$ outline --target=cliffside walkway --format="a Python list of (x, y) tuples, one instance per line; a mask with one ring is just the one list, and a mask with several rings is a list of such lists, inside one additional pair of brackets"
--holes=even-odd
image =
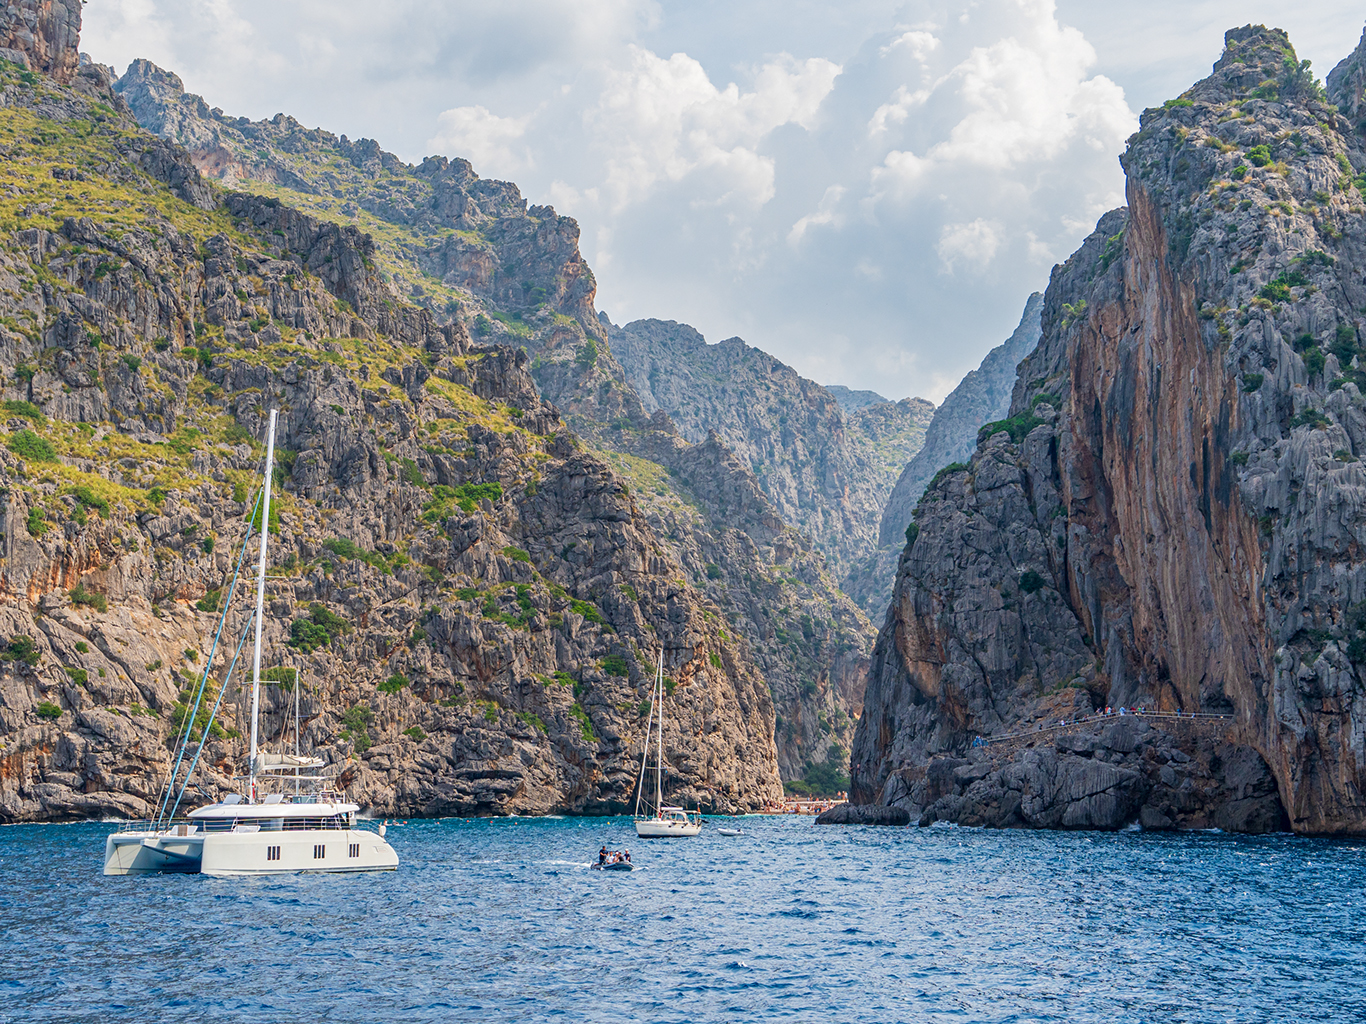
[(1109, 724), (1126, 721), (1140, 722), (1167, 727), (1175, 726), (1224, 733), (1231, 728), (1235, 720), (1234, 716), (1208, 713), (1141, 712), (1127, 711), (1123, 714), (1113, 711), (1107, 714), (1103, 712), (1072, 719), (1061, 719), (1054, 723), (1041, 725), (1029, 730), (989, 737), (979, 737), (973, 744), (974, 749), (983, 749), (990, 755), (1001, 753), (1012, 753), (1020, 748), (1032, 746), (1039, 740), (1054, 740), (1059, 736), (1079, 731), (1102, 723)]

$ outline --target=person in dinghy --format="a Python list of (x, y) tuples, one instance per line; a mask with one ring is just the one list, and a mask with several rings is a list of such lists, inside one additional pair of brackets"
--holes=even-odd
[(589, 866), (593, 869), (598, 870), (629, 871), (634, 870), (634, 866), (631, 862), (629, 850), (623, 852), (619, 851), (608, 851), (605, 845), (600, 849), (598, 863)]

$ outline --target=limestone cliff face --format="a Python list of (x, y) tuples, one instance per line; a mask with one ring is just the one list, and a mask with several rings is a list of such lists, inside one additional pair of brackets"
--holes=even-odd
[(872, 406), (887, 403), (891, 400), (875, 392), (866, 390), (853, 390), (843, 386), (826, 384), (826, 389), (846, 413), (855, 413)]
[(0, 12), (0, 58), (49, 76), (64, 84), (70, 83), (76, 74), (79, 62), (78, 46), (81, 23), (81, 0), (11, 0)]
[[(936, 759), (965, 753), (969, 737), (1009, 731), (1071, 708), (1123, 705), (1227, 712), (1236, 720), (1224, 741), (1253, 751), (1267, 764), (1291, 828), (1305, 832), (1366, 831), (1362, 793), (1366, 571), (1361, 555), (1363, 478), (1358, 455), (1366, 438), (1359, 312), (1366, 304), (1366, 209), (1361, 192), (1366, 151), (1357, 123), (1327, 105), (1282, 32), (1250, 26), (1230, 32), (1213, 74), (1164, 107), (1147, 111), (1124, 156), (1128, 209), (1107, 214), (1076, 255), (1055, 271), (1044, 301), (1042, 341), (1020, 368), (1008, 423), (982, 443), (967, 469), (943, 477), (923, 498), (875, 655), (852, 770), (860, 798), (898, 801), (922, 813), (953, 817), (987, 791), (1029, 792), (1046, 778), (1007, 765), (938, 790), (925, 781)], [(1177, 821), (1181, 810), (1167, 790), (1140, 779), (1104, 823)], [(1244, 773), (1234, 786), (1224, 756), (1207, 762), (1208, 791), (1224, 802), (1258, 784)], [(1329, 77), (1342, 110), (1352, 111), (1362, 48)], [(1112, 775), (1050, 790), (1054, 801), (1077, 801), (1121, 784)], [(1068, 823), (1037, 809), (1029, 824)], [(1064, 758), (1098, 756), (1103, 744)], [(1151, 758), (1175, 747), (1152, 742)]]
[[(6, 150), (0, 211), (0, 482), (0, 821), (145, 813), (167, 771), (171, 741), (208, 654), (261, 465), (265, 410), (283, 410), (266, 656), (272, 669), (301, 671), (305, 746), (349, 767), (351, 794), (379, 813), (476, 814), (615, 811), (628, 806), (639, 758), (654, 659), (662, 648), (671, 685), (665, 737), (666, 790), (684, 802), (749, 809), (780, 793), (772, 697), (751, 653), (657, 535), (623, 478), (539, 396), (526, 353), (473, 339), (458, 316), (440, 320), (401, 291), (372, 236), (266, 197), (224, 192), (204, 182), (184, 149), (141, 131), (99, 67), (85, 66), (68, 88), (0, 67), (0, 122), (43, 123)], [(215, 793), (241, 765), (248, 689), (235, 676), (206, 754), (205, 791)], [(274, 684), (266, 687), (264, 735), (278, 738), (291, 693)], [(223, 636), (235, 644), (248, 612), (239, 592)], [(214, 686), (221, 685), (229, 653), (220, 645), (211, 663)]]
[(878, 520), (897, 473), (919, 448), (934, 406), (921, 399), (876, 403), (848, 413), (825, 387), (804, 378), (775, 358), (734, 338), (710, 346), (694, 328), (670, 321), (644, 320), (609, 329), (610, 346), (648, 411), (665, 410), (687, 440), (702, 441), (712, 430), (748, 464), (783, 518), (812, 537), (840, 577), (875, 541)]
[[(577, 249), (577, 224), (544, 208), (527, 209), (514, 185), (477, 178), (466, 161), (433, 157), (411, 167), (367, 139), (356, 143), (324, 131), (307, 131), (284, 114), (260, 123), (229, 116), (184, 91), (178, 76), (136, 60), (115, 85), (145, 128), (187, 147), (196, 166), (219, 181), (266, 194), (332, 224), (364, 227), (373, 234), (372, 260), (404, 302), (428, 309), (437, 323), (459, 323), (479, 341), (523, 347), (532, 354), (532, 375), (543, 398), (555, 404), (567, 423), (620, 473), (669, 554), (688, 568), (688, 580), (717, 601), (733, 631), (750, 643), (776, 701), (778, 761), (785, 778), (801, 775), (807, 763), (844, 762), (861, 702), (861, 675), (873, 638), (869, 622), (844, 615), (846, 602), (811, 545), (784, 526), (767, 541), (763, 530), (744, 543), (728, 542), (742, 527), (734, 516), (768, 505), (752, 472), (699, 436), (696, 453), (665, 414), (650, 416), (605, 342), (605, 330), (592, 314), (593, 278)], [(729, 470), (715, 481), (694, 472), (698, 461), (712, 459)], [(763, 604), (746, 596), (751, 587), (768, 592)], [(796, 552), (808, 571), (795, 572), (789, 554)]]
[[(114, 85), (144, 128), (185, 148), (204, 178), (278, 198), (324, 219), (342, 220), (379, 237), (389, 280), (410, 304), (424, 306), (439, 316), (459, 316), (478, 339), (518, 341), (538, 319), (552, 322), (556, 314), (575, 319), (591, 336), (599, 331), (593, 304), (596, 281), (577, 248), (578, 224), (546, 207), (529, 207), (515, 184), (480, 178), (467, 161), (433, 157), (409, 166), (371, 140), (353, 140), (319, 129), (309, 130), (287, 114), (256, 122), (228, 115), (185, 90), (179, 77), (145, 60), (136, 60)], [(484, 315), (484, 305), (504, 312), (504, 322)]]
[(876, 546), (867, 549), (846, 575), (843, 589), (871, 615), (881, 616), (890, 602), (906, 530), (918, 501), (935, 474), (949, 465), (967, 460), (976, 447), (978, 430), (986, 423), (1007, 416), (1018, 363), (1038, 344), (1042, 294), (1031, 295), (1017, 328), (1006, 342), (990, 351), (976, 370), (969, 372), (935, 412), (925, 433), (924, 443), (901, 471), (882, 512)]
[(903, 469), (884, 508), (878, 538), (878, 546), (901, 546), (914, 509), (929, 482), (939, 470), (953, 463), (966, 461), (976, 448), (978, 431), (984, 424), (1007, 417), (1019, 362), (1037, 347), (1041, 330), (1042, 294), (1034, 293), (1027, 302), (1018, 326), (1006, 341), (989, 352), (977, 369), (969, 372), (936, 410), (926, 431), (924, 443)]

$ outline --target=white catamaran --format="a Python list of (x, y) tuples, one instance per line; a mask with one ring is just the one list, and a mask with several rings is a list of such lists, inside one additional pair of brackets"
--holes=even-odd
[[(664, 683), (663, 668), (663, 651), (660, 652), (657, 675), (652, 696), (650, 717), (646, 733), (634, 818), (637, 835), (642, 838), (690, 837), (698, 835), (702, 826), (700, 812), (691, 815), (680, 806), (665, 806), (662, 801), (662, 777), (663, 755), (662, 746)], [(647, 803), (647, 811), (654, 810), (647, 816), (641, 816), (641, 804), (645, 792), (648, 754), (657, 713), (659, 725), (653, 801)]]
[[(376, 831), (357, 827), (358, 804), (343, 801), (332, 778), (323, 776), (324, 759), (298, 754), (298, 678), (296, 669), (295, 754), (258, 752), (261, 644), (271, 487), (277, 410), (271, 410), (264, 481), (259, 505), (260, 541), (254, 626), (250, 750), (245, 792), (197, 809), (180, 819), (174, 817), (207, 739), (238, 658), (233, 659), (207, 721), (202, 724), (198, 746), (176, 792), (181, 763), (192, 744), (192, 735), (209, 676), (208, 664), (185, 723), (185, 730), (167, 789), (159, 803), (156, 819), (132, 824), (106, 839), (104, 874), (110, 875), (170, 872), (228, 875), (395, 870), (399, 857), (385, 839), (383, 824)], [(234, 578), (219, 626), (220, 634), (238, 578)], [(239, 574), (251, 535), (251, 526), (238, 563)]]

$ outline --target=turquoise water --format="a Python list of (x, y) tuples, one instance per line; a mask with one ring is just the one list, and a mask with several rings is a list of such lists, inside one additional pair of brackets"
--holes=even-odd
[[(198, 1019), (212, 1021), (1012, 1021), (1366, 1021), (1362, 957), (1366, 923), (1366, 843), (1274, 837), (921, 829), (816, 828), (810, 819), (749, 818), (710, 823), (697, 839), (640, 842), (625, 819), (416, 820), (388, 834), (403, 863), (386, 875), (224, 879), (190, 876), (104, 878), (100, 873), (106, 824), (0, 827), (0, 1022)], [(635, 873), (604, 873), (587, 870), (601, 843), (632, 848)], [(715, 833), (717, 823), (742, 827), (748, 835), (730, 840)]]

